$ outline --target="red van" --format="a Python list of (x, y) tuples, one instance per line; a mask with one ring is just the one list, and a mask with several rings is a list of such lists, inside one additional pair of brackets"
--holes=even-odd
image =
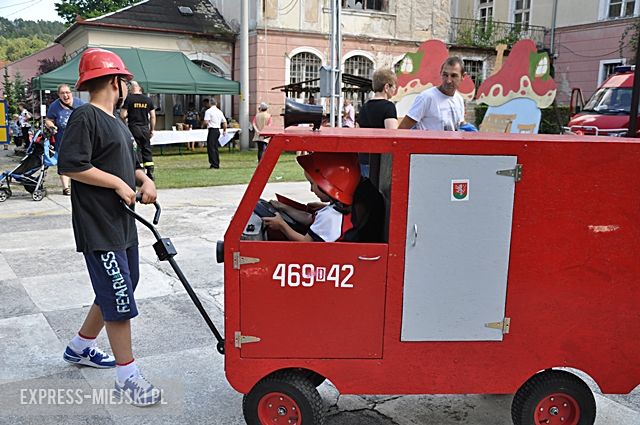
[[(565, 130), (575, 134), (615, 136), (625, 136), (628, 130), (634, 76), (633, 67), (629, 66), (616, 67), (616, 73), (610, 76), (597, 90), (585, 104), (580, 89), (573, 89), (570, 104), (571, 118)], [(640, 130), (640, 115), (637, 122)]]

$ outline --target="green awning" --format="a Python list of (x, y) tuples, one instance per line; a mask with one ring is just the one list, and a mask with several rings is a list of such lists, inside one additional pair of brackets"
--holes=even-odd
[[(210, 74), (191, 61), (181, 52), (160, 51), (131, 48), (106, 48), (117, 54), (125, 63), (128, 69), (146, 93), (191, 94), (239, 94), (239, 83)], [(82, 55), (78, 54), (62, 66), (50, 72), (33, 79), (33, 88), (37, 90), (56, 90), (57, 86), (64, 83), (73, 87), (78, 78), (78, 63)]]

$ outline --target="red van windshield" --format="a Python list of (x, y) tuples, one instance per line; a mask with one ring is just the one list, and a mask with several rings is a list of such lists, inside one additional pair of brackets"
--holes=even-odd
[(594, 112), (604, 114), (617, 114), (624, 113), (629, 114), (631, 105), (632, 89), (630, 88), (599, 88), (584, 106), (583, 111), (588, 112)]

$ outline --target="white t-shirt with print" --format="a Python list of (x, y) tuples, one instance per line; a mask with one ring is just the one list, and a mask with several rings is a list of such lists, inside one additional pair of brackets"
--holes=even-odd
[(332, 205), (328, 205), (316, 212), (313, 223), (311, 225), (309, 231), (326, 242), (334, 242), (339, 239), (342, 233), (342, 226), (344, 215), (336, 210)]
[(428, 130), (444, 130), (449, 131), (458, 130), (460, 123), (464, 121), (464, 100), (461, 95), (457, 92), (452, 96), (448, 96), (444, 94), (436, 87), (431, 87), (417, 96), (407, 114), (407, 116), (417, 122), (417, 129)]

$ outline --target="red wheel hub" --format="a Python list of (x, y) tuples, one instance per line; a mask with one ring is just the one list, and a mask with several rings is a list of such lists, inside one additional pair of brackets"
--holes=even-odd
[(284, 393), (273, 392), (264, 395), (259, 402), (258, 407), (258, 416), (261, 424), (266, 425), (278, 424), (281, 425), (301, 425), (302, 420), (299, 407), (293, 399)]
[(555, 393), (547, 396), (539, 402), (535, 409), (534, 418), (534, 424), (539, 425), (547, 424), (554, 425), (558, 424), (567, 425), (577, 425), (580, 418), (580, 407), (574, 398), (567, 394), (563, 393)]

